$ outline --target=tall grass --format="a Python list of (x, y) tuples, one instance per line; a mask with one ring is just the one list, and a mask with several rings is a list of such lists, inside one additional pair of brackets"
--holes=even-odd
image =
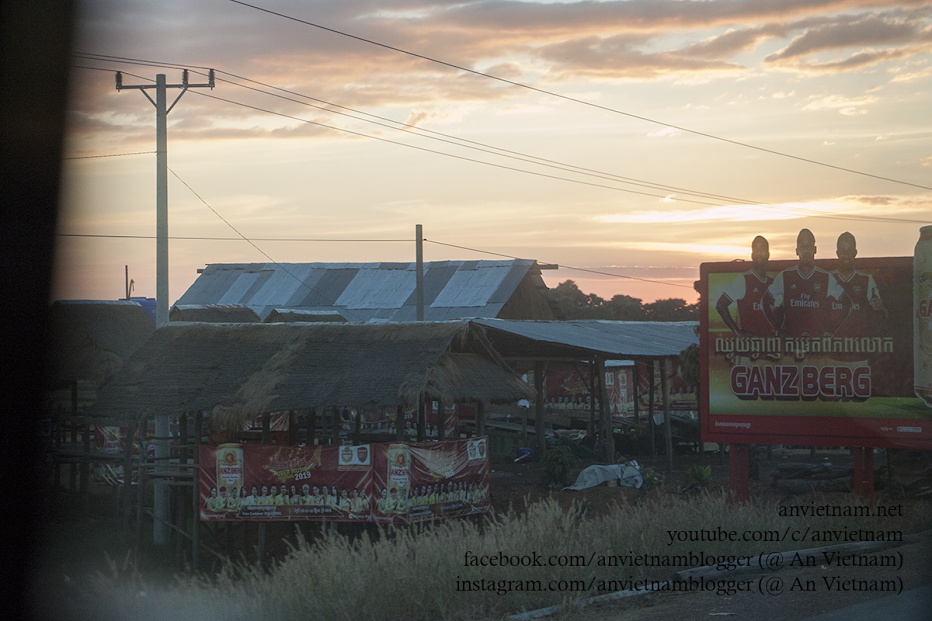
[[(819, 547), (823, 542), (791, 542), (669, 543), (668, 530), (724, 529), (729, 530), (806, 530), (900, 529), (911, 533), (928, 526), (931, 513), (927, 504), (901, 518), (840, 517), (836, 518), (780, 518), (775, 505), (756, 502), (734, 508), (721, 493), (705, 493), (689, 499), (666, 496), (639, 505), (621, 504), (599, 516), (585, 517), (579, 506), (567, 511), (551, 499), (530, 506), (523, 512), (492, 516), (480, 524), (466, 519), (383, 531), (377, 536), (365, 535), (354, 540), (329, 534), (309, 544), (300, 539), (297, 548), (266, 572), (230, 564), (214, 577), (181, 577), (171, 588), (149, 589), (136, 577), (121, 575), (101, 577), (89, 612), (99, 619), (188, 619), (228, 621), (262, 619), (350, 620), (357, 621), (498, 619), (508, 614), (595, 596), (600, 592), (506, 592), (463, 590), (462, 581), (540, 580), (546, 590), (549, 580), (580, 581), (653, 578), (666, 579), (680, 568), (596, 567), (600, 555), (650, 554), (677, 555), (702, 552), (706, 555), (747, 555)], [(527, 556), (576, 555), (593, 561), (591, 566), (499, 567), (464, 567), (466, 552), (474, 556), (490, 555)]]

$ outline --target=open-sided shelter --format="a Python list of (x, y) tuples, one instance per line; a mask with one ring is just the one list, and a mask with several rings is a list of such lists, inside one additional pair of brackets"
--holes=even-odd
[[(479, 319), (473, 322), (485, 328), (492, 344), (503, 357), (512, 362), (521, 362), (533, 366), (537, 396), (535, 400), (535, 420), (538, 444), (542, 448), (545, 444), (543, 424), (539, 424), (544, 418), (543, 376), (546, 363), (558, 361), (585, 361), (599, 369), (595, 377), (605, 378), (605, 360), (632, 360), (650, 362), (678, 357), (683, 350), (699, 341), (697, 332), (698, 322), (633, 322), (597, 320), (551, 321), (515, 321), (495, 319)], [(600, 381), (599, 398), (601, 409), (599, 417), (604, 459), (611, 462), (614, 458), (610, 433), (612, 426), (606, 403), (605, 383)], [(672, 453), (669, 423), (665, 426), (668, 458)], [(665, 390), (663, 390), (665, 419), (670, 420)], [(668, 374), (665, 370), (661, 375), (665, 383)], [(668, 461), (668, 468), (672, 470), (672, 461)]]

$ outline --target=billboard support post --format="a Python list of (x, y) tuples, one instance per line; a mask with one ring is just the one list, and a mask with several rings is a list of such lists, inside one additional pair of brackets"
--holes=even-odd
[(869, 502), (872, 508), (874, 503), (874, 482), (873, 447), (852, 447), (853, 466), (852, 485), (854, 493), (860, 498)]
[(749, 498), (749, 490), (748, 486), (749, 474), (749, 445), (731, 443), (729, 447), (730, 491), (731, 505), (748, 503)]

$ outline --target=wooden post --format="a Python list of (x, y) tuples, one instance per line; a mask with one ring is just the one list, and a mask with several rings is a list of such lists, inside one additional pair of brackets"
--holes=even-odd
[(315, 444), (316, 428), (316, 408), (311, 408), (308, 413), (307, 426), (306, 446), (312, 446)]
[[(140, 454), (138, 462), (137, 487), (137, 498), (135, 543), (134, 550), (136, 564), (138, 569), (139, 559), (139, 551), (142, 535), (145, 501), (145, 493), (146, 481), (145, 472), (147, 459), (147, 455), (145, 443), (140, 443)], [(143, 417), (140, 422), (141, 437), (145, 439), (147, 430), (147, 418)]]
[[(184, 502), (187, 498), (186, 486), (175, 486), (176, 492), (176, 535), (176, 568), (182, 571), (185, 542), (180, 533), (184, 533), (187, 519), (187, 512), (191, 502)], [(179, 465), (183, 467), (188, 463), (187, 413), (183, 412), (179, 418)], [(191, 481), (197, 482), (196, 475)], [(194, 488), (192, 485), (192, 493)]]
[(332, 444), (336, 446), (340, 446), (341, 420), (339, 407), (331, 407), (331, 420), (332, 426), (331, 430)]
[(353, 428), (353, 445), (356, 446), (360, 445), (361, 425), (362, 412), (359, 410), (357, 410)]
[[(483, 400), (476, 401), (476, 435), (480, 437), (485, 435), (485, 406)], [(525, 424), (524, 430), (526, 436), (526, 413), (523, 417)], [(526, 408), (521, 408), (526, 412)]]
[(130, 532), (131, 518), (132, 513), (131, 509), (132, 497), (133, 461), (133, 455), (136, 425), (136, 419), (130, 419), (127, 431), (127, 436), (124, 445), (124, 457), (123, 470), (124, 476), (123, 495), (124, 527), (127, 534)]
[(192, 459), (194, 466), (194, 481), (192, 497), (192, 507), (193, 511), (192, 524), (192, 567), (193, 571), (197, 572), (199, 568), (199, 550), (200, 544), (199, 540), (200, 522), (200, 508), (199, 504), (200, 498), (199, 473), (199, 447), (201, 443), (202, 436), (203, 412), (197, 411), (195, 415), (194, 437), (193, 440), (194, 445)]
[(545, 421), (544, 406), (545, 395), (544, 384), (544, 365), (540, 362), (535, 360), (534, 367), (534, 380), (536, 393), (535, 406), (535, 426), (537, 446), (541, 456), (546, 448)]
[(400, 441), (404, 441), (405, 437), (405, 413), (406, 407), (402, 404), (398, 404), (396, 407), (396, 440)]
[(634, 363), (632, 375), (632, 392), (634, 403), (634, 413), (635, 425), (639, 426), (640, 422), (639, 405), (639, 364), (636, 360)]
[(290, 446), (297, 446), (299, 443), (299, 435), (298, 414), (298, 410), (291, 410), (289, 413), (289, 421), (288, 444)]
[(661, 361), (661, 389), (663, 401), (665, 449), (667, 454), (667, 472), (672, 474), (673, 470), (672, 424), (669, 399), (668, 380), (668, 369), (669, 359), (664, 357)]
[(595, 379), (596, 361), (590, 361), (589, 366), (589, 375), (590, 415), (587, 427), (587, 435), (594, 433), (596, 427), (595, 423), (596, 419), (595, 408), (595, 402), (596, 388)]
[(600, 452), (602, 461), (610, 464), (614, 464), (614, 449), (613, 426), (611, 415), (608, 405), (608, 397), (607, 388), (605, 384), (605, 365), (603, 359), (597, 358), (597, 365), (600, 408), (599, 416), (600, 420)]
[(422, 394), (418, 396), (417, 419), (417, 442), (423, 442), (426, 438), (426, 410), (427, 404), (426, 395)]
[(656, 459), (656, 449), (655, 426), (654, 414), (655, 396), (655, 360), (649, 360), (648, 374), (649, 390), (649, 404), (648, 413), (649, 425), (648, 425), (650, 441), (650, 451), (652, 459)]
[(523, 447), (527, 447), (528, 441), (528, 429), (529, 407), (522, 407), (521, 410), (522, 411), (521, 422), (522, 427), (521, 430), (521, 438)]
[[(70, 386), (71, 390), (71, 441), (72, 447), (76, 448), (77, 444), (78, 424), (78, 385), (77, 381), (73, 381)], [(69, 490), (74, 493), (78, 488), (78, 471), (79, 461), (72, 461), (70, 465), (69, 472), (70, 477), (69, 484)]]
[(437, 418), (437, 441), (443, 441), (446, 439), (445, 418), (445, 408), (442, 401), (438, 401)]
[(93, 426), (91, 417), (83, 417), (84, 424), (83, 427), (83, 455), (81, 459), (80, 491), (82, 512), (84, 519), (89, 519), (89, 494), (90, 472), (90, 460), (89, 455), (91, 451), (91, 434)]
[[(260, 570), (264, 568), (266, 559), (266, 548), (267, 522), (259, 522), (258, 530), (257, 557), (257, 565)], [(267, 412), (262, 414), (262, 431), (261, 440), (262, 444), (268, 444), (270, 441), (270, 414)]]

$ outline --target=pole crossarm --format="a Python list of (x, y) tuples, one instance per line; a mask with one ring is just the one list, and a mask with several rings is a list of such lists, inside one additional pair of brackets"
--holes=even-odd
[[(214, 69), (209, 69), (208, 83), (193, 84), (188, 82), (188, 70), (183, 70), (183, 79), (181, 83), (175, 84), (165, 84), (165, 88), (199, 88), (204, 87), (213, 89), (215, 85)], [(134, 85), (124, 85), (122, 81), (122, 72), (116, 71), (116, 88), (118, 91), (126, 89), (137, 89), (142, 90), (159, 88), (157, 84)]]

